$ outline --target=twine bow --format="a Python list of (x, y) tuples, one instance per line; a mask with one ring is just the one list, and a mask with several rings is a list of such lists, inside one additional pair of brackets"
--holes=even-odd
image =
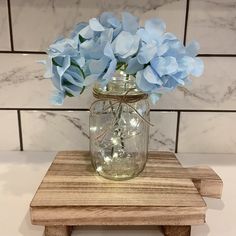
[(100, 93), (97, 89), (93, 89), (93, 96), (99, 100), (94, 101), (91, 106), (91, 108), (93, 104), (99, 101), (105, 101), (109, 100), (114, 102), (110, 102), (110, 105), (103, 109), (106, 110), (113, 107), (115, 104), (119, 104), (117, 110), (118, 111), (123, 103), (133, 110), (144, 122), (151, 126), (155, 126), (152, 124), (139, 113), (138, 110), (133, 107), (130, 103), (134, 103), (139, 101), (143, 99), (147, 99), (148, 97), (148, 95), (143, 93), (137, 94), (127, 94), (129, 93), (135, 89), (136, 88), (132, 88), (128, 90), (123, 94), (119, 95), (115, 95), (106, 93)]

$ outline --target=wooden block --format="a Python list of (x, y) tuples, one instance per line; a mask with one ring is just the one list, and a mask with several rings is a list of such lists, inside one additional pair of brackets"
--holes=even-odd
[(163, 232), (165, 236), (190, 236), (191, 234), (191, 226), (163, 226), (162, 229), (163, 227)]
[(195, 185), (201, 195), (205, 197), (219, 198), (220, 199), (222, 195), (223, 183), (223, 182), (219, 176), (215, 173), (215, 171), (208, 167), (195, 167), (193, 168), (187, 168), (188, 173)]
[(70, 236), (72, 231), (72, 227), (68, 226), (63, 226), (59, 225), (57, 226), (46, 226), (45, 229), (45, 233), (44, 231), (45, 236)]
[[(48, 226), (47, 230), (55, 231), (54, 225), (166, 225), (173, 225), (177, 226), (186, 225), (204, 224), (205, 220), (206, 205), (201, 195), (216, 196), (220, 196), (220, 185), (222, 188), (222, 181), (211, 170), (191, 168), (183, 168), (173, 153), (165, 152), (151, 152), (145, 169), (140, 176), (130, 180), (124, 181), (114, 181), (102, 178), (96, 174), (91, 165), (89, 152), (71, 151), (73, 152), (59, 152), (54, 160), (36, 193), (31, 203), (31, 219), (33, 224), (44, 225)], [(166, 227), (168, 233), (174, 231), (172, 227)], [(182, 232), (188, 232), (183, 228), (176, 228)], [(68, 232), (64, 229), (59, 232)], [(211, 185), (213, 180), (214, 187)]]

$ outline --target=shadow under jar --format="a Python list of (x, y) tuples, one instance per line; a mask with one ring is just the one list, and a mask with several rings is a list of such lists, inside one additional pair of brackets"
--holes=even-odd
[(90, 151), (92, 159), (92, 163), (96, 171), (102, 176), (109, 179), (118, 180), (123, 180), (132, 178), (138, 175), (144, 168), (147, 161), (148, 153), (150, 110), (148, 100), (148, 96), (136, 88), (135, 78), (131, 77), (124, 77), (113, 77), (111, 81), (104, 87), (96, 85), (93, 90), (93, 94), (97, 99), (92, 105), (90, 109)]

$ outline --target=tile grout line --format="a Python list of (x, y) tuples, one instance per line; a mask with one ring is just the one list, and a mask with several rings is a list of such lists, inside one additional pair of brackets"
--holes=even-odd
[[(91, 109), (87, 108), (38, 108), (32, 107), (26, 108), (20, 107), (22, 108), (1, 108), (0, 106), (0, 111), (19, 111), (17, 110), (24, 111), (88, 111)], [(214, 113), (236, 113), (236, 110), (228, 110), (220, 109), (222, 110), (212, 109), (150, 109), (151, 112), (192, 112), (190, 113), (196, 112), (205, 113), (203, 112)]]
[(10, 0), (7, 0), (8, 15), (9, 27), (10, 39), (11, 51), (14, 52), (14, 48), (13, 35), (12, 20), (11, 9), (11, 5)]
[(184, 34), (184, 42), (183, 42), (186, 47), (187, 32), (188, 23), (189, 13), (189, 6), (190, 0), (186, 0), (186, 8), (185, 19)]
[[(42, 51), (26, 51), (20, 50), (22, 51), (17, 51), (13, 50), (15, 51), (4, 50), (0, 50), (0, 54), (37, 54), (46, 55), (46, 52)], [(196, 55), (199, 57), (236, 57), (236, 54), (216, 54), (218, 53), (214, 54), (203, 53), (201, 54)]]
[(178, 153), (178, 147), (179, 135), (179, 131), (180, 121), (181, 111), (178, 111), (177, 116), (176, 132), (175, 145), (175, 153)]
[(17, 110), (18, 125), (19, 139), (20, 147), (20, 151), (23, 151), (24, 150), (23, 145), (23, 139), (22, 130), (21, 115), (21, 111), (19, 110)]

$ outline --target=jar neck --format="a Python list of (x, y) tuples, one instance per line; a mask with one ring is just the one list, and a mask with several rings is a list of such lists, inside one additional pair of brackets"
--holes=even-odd
[(99, 93), (107, 95), (121, 96), (126, 94), (127, 96), (132, 95), (147, 95), (138, 89), (136, 84), (135, 77), (128, 75), (128, 76), (121, 71), (120, 74), (117, 74), (111, 78), (107, 85), (103, 86), (102, 85), (97, 83), (94, 87), (94, 89), (93, 89), (97, 94)]

